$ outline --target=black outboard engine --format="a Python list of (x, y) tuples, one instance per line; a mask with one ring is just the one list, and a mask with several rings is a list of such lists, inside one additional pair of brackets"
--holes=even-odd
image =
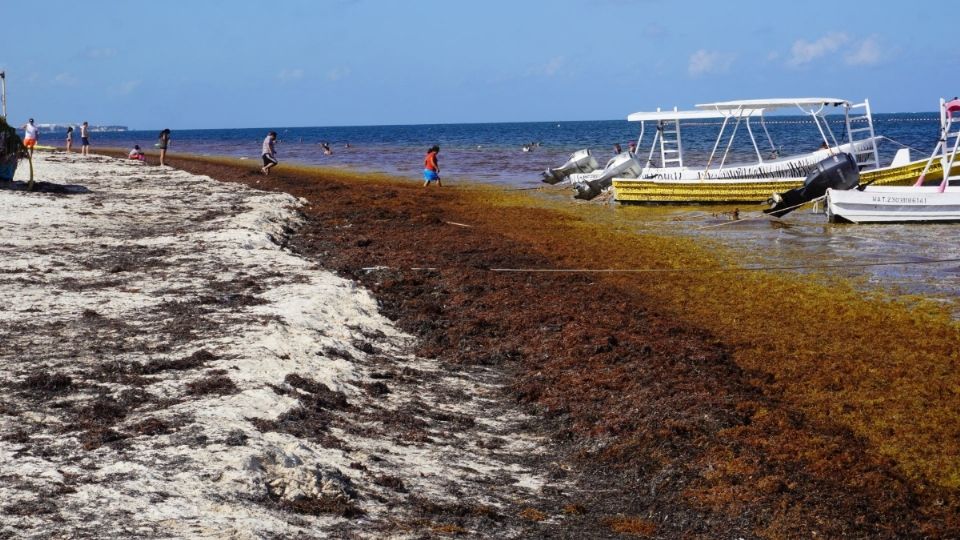
[(763, 212), (777, 217), (781, 217), (805, 203), (823, 196), (828, 188), (842, 190), (852, 189), (859, 184), (859, 168), (854, 157), (848, 153), (841, 153), (827, 158), (816, 164), (815, 169), (808, 174), (802, 187), (779, 194), (775, 194), (769, 201), (773, 206)]

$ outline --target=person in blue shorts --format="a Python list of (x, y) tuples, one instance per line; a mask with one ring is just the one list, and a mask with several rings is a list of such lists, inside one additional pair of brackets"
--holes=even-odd
[(438, 154), (441, 148), (437, 145), (435, 145), (429, 149), (424, 159), (424, 187), (429, 186), (432, 182), (436, 182), (438, 187), (442, 187), (440, 176), (440, 170), (438, 162)]

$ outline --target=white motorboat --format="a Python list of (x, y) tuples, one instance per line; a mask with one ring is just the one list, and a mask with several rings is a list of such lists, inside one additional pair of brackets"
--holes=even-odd
[[(853, 103), (842, 99), (813, 97), (729, 101), (697, 105), (698, 110), (660, 110), (630, 114), (628, 120), (641, 123), (637, 149), (650, 147), (645, 157), (632, 156), (641, 165), (638, 174), (633, 166), (626, 169), (631, 174), (607, 173), (570, 174), (569, 178), (577, 191), (577, 198), (590, 198), (613, 184), (618, 202), (661, 203), (720, 202), (762, 202), (772, 193), (799, 187), (806, 176), (825, 158), (844, 153), (853, 155), (861, 171), (879, 169), (878, 138), (874, 132), (869, 102)], [(822, 144), (818, 150), (782, 157), (767, 128), (764, 116), (767, 111), (797, 108), (811, 119)], [(681, 123), (695, 120), (721, 120), (718, 134), (705, 163), (693, 166), (685, 162)], [(755, 159), (748, 163), (732, 163), (733, 149), (738, 132), (747, 134)], [(843, 108), (846, 139), (837, 138), (826, 117), (829, 108)], [(656, 130), (649, 142), (644, 141), (647, 122), (655, 122)]]
[(827, 189), (826, 210), (828, 219), (832, 222), (873, 223), (934, 222), (960, 222), (960, 190), (941, 192), (938, 186), (913, 187), (909, 186), (902, 187), (890, 186), (874, 188), (870, 186), (861, 191), (856, 189), (848, 190)]
[(956, 172), (955, 166), (960, 146), (960, 129), (955, 129), (955, 121), (960, 120), (960, 99), (955, 98), (950, 101), (940, 100), (940, 117), (941, 123), (940, 136), (934, 150), (914, 185), (907, 187), (877, 186), (869, 185), (861, 189), (846, 190), (828, 189), (826, 193), (826, 211), (830, 221), (843, 221), (857, 223), (907, 222), (960, 222), (960, 185), (952, 185), (951, 182), (960, 184), (960, 175), (941, 174), (942, 178), (938, 185), (930, 186), (922, 185), (936, 162), (941, 171)]

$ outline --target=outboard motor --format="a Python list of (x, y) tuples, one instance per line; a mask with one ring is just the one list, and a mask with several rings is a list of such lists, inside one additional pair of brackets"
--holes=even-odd
[(541, 174), (543, 175), (542, 181), (549, 184), (556, 184), (568, 178), (571, 174), (578, 173), (588, 173), (599, 169), (599, 165), (589, 149), (584, 149), (573, 153), (565, 164), (557, 168), (549, 168)]
[(805, 203), (825, 195), (827, 189), (847, 190), (857, 187), (860, 178), (858, 165), (854, 157), (848, 153), (841, 153), (827, 158), (816, 164), (815, 169), (808, 174), (802, 187), (779, 194), (774, 194), (769, 201), (773, 206), (763, 212), (777, 217), (781, 217)]
[(637, 178), (641, 173), (643, 168), (633, 155), (628, 152), (623, 152), (610, 160), (600, 176), (596, 178), (575, 185), (574, 188), (576, 192), (574, 197), (582, 200), (590, 200), (594, 198), (611, 185), (613, 178), (617, 177), (628, 178)]

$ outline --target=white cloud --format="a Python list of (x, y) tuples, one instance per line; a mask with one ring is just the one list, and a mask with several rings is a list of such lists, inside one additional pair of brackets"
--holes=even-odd
[(123, 96), (128, 95), (134, 92), (140, 85), (142, 81), (140, 80), (132, 80), (123, 82), (116, 86), (111, 89), (111, 92), (116, 95)]
[(291, 69), (284, 68), (280, 71), (278, 75), (278, 79), (282, 82), (290, 82), (299, 80), (303, 78), (304, 74), (304, 70), (299, 68)]
[[(544, 64), (532, 66), (526, 72), (525, 76), (530, 77), (554, 77), (560, 73), (566, 62), (564, 56), (557, 56), (549, 60)], [(504, 79), (508, 79), (511, 77), (504, 77)]]
[(667, 28), (655, 22), (647, 24), (643, 29), (642, 33), (644, 37), (655, 39), (663, 38), (667, 36), (668, 34)]
[(878, 63), (881, 59), (881, 49), (878, 41), (874, 35), (865, 40), (851, 53), (844, 58), (848, 65), (873, 65)]
[(327, 77), (328, 81), (335, 82), (345, 78), (350, 75), (351, 71), (348, 67), (337, 67), (327, 72)]
[(53, 80), (54, 84), (62, 86), (74, 86), (79, 83), (79, 79), (66, 71), (55, 76)]
[(779, 59), (781, 54), (777, 51), (770, 51), (767, 55), (767, 61), (769, 62), (773, 62)]
[(791, 50), (791, 55), (788, 64), (794, 67), (802, 66), (811, 62), (819, 58), (834, 52), (849, 41), (849, 37), (844, 33), (831, 33), (813, 42), (808, 42), (802, 39), (795, 41)]
[(689, 76), (696, 77), (712, 73), (723, 73), (729, 70), (735, 58), (733, 54), (701, 49), (690, 56), (688, 70)]
[(93, 48), (88, 50), (84, 53), (88, 58), (95, 59), (106, 58), (115, 56), (117, 54), (117, 50), (113, 48)]

